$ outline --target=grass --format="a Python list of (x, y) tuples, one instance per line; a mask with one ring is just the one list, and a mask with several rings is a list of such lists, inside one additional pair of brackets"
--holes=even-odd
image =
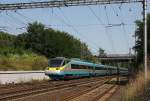
[(145, 82), (144, 73), (142, 72), (140, 72), (137, 76), (135, 80), (130, 81), (130, 82), (127, 86), (124, 93), (124, 97), (123, 100), (126, 101), (149, 101), (150, 97), (150, 71), (148, 71), (148, 74), (147, 83)]
[(25, 53), (20, 55), (18, 54), (10, 54), (6, 56), (5, 55), (1, 55), (0, 58), (0, 70), (5, 70), (3, 71), (12, 70), (41, 70), (45, 69), (45, 68), (47, 65), (47, 61), (48, 61), (46, 57), (42, 56), (32, 53)]

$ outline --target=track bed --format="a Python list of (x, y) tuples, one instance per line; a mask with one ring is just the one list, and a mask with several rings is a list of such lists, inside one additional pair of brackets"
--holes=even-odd
[(108, 93), (110, 93), (110, 95), (106, 95), (110, 97), (112, 91), (116, 91), (118, 87), (118, 86), (112, 83), (113, 84), (109, 84), (110, 81), (116, 79), (115, 77), (96, 77), (94, 78), (88, 78), (80, 79), (65, 81), (49, 81), (41, 82), (37, 84), (21, 84), (17, 86), (16, 85), (9, 87), (8, 85), (8, 88), (3, 86), (3, 88), (1, 85), (0, 96), (0, 100), (3, 101), (9, 100), (20, 101), (60, 101), (99, 101), (102, 97), (104, 100), (103, 96), (105, 96), (107, 98), (105, 95)]

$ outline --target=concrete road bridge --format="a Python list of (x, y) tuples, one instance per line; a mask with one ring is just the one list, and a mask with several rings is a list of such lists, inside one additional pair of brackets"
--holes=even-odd
[(111, 62), (109, 61), (114, 62), (125, 62), (134, 61), (135, 57), (135, 55), (125, 54), (109, 54), (100, 56), (97, 57), (99, 61), (106, 62), (108, 61)]

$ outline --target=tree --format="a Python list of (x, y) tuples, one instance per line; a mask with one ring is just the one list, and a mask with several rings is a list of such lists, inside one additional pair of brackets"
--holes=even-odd
[[(134, 47), (132, 48), (136, 51), (137, 55), (137, 65), (142, 64), (143, 64), (144, 50), (144, 29), (143, 31), (144, 26), (143, 28), (144, 24), (143, 21), (138, 20), (135, 22), (137, 27), (135, 32), (135, 36), (137, 40), (136, 39), (136, 43)], [(147, 32), (148, 36), (147, 38), (148, 44), (147, 42), (148, 46), (148, 56), (150, 59), (150, 14), (148, 14), (148, 15), (147, 19), (148, 17), (147, 22)]]
[(62, 31), (55, 30), (51, 28), (44, 28), (46, 27), (42, 24), (37, 22), (35, 22), (28, 25), (27, 32), (17, 36), (15, 44), (16, 42), (16, 47), (24, 47), (22, 48), (27, 49), (39, 54), (45, 55), (47, 57), (51, 57), (49, 58), (55, 57), (59, 57), (57, 56), (72, 58), (72, 57), (79, 58), (81, 57), (81, 53), (82, 51), (81, 47), (83, 47), (85, 52), (87, 56), (88, 55), (86, 58), (87, 60), (89, 57), (90, 54), (91, 56), (91, 52), (89, 50), (87, 45), (79, 40), (79, 39), (74, 38), (73, 36), (65, 32), (60, 32)]
[(100, 49), (99, 47), (98, 54), (99, 57), (104, 56), (106, 55), (105, 50), (104, 51), (101, 47)]
[(16, 37), (15, 35), (12, 35), (5, 32), (0, 31), (0, 48), (5, 47), (13, 47), (13, 43)]
[(81, 59), (91, 60), (92, 58), (92, 53), (90, 52), (86, 43), (82, 43), (81, 48), (80, 52), (81, 50)]

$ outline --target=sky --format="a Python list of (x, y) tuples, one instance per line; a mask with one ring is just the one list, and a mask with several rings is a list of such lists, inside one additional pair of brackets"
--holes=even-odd
[[(134, 22), (137, 20), (142, 20), (142, 4), (140, 3), (133, 3), (129, 4), (116, 4), (106, 5), (84, 6), (69, 7), (55, 8), (48, 8), (28, 9), (24, 10), (8, 11), (0, 11), (0, 28), (4, 28), (3, 31), (5, 31), (15, 35), (22, 34), (20, 33), (26, 32), (26, 28), (29, 22), (30, 23), (31, 23), (35, 21), (41, 22), (43, 24), (48, 28), (53, 28), (57, 30), (65, 31), (84, 42), (89, 46), (89, 48), (93, 54), (97, 54), (99, 48), (103, 48), (106, 52), (108, 54), (127, 54), (129, 53), (129, 49), (133, 47), (135, 43), (134, 32), (136, 28), (136, 26)], [(45, 0), (1, 0), (0, 3), (9, 3), (24, 2), (43, 1), (47, 1)], [(150, 12), (150, 8), (148, 5), (148, 12)]]

